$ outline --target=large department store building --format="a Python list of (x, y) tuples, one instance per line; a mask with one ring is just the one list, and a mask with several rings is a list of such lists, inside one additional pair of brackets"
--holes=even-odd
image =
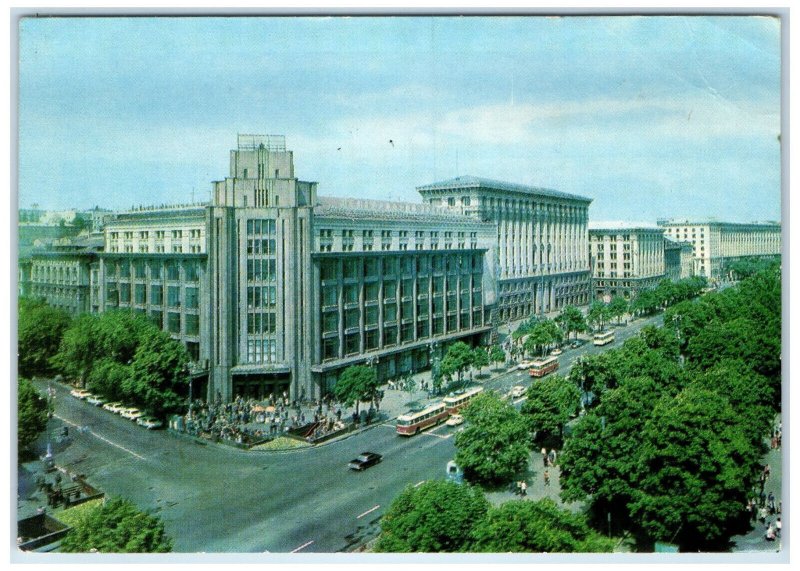
[[(237, 148), (231, 151), (229, 177), (213, 183), (211, 204), (141, 208), (113, 214), (103, 228), (101, 247), (87, 252), (71, 252), (69, 275), (79, 275), (84, 310), (98, 312), (124, 308), (141, 314), (184, 343), (192, 360), (193, 396), (229, 400), (237, 395), (261, 397), (272, 392), (287, 392), (294, 398), (314, 398), (329, 391), (343, 369), (354, 364), (371, 364), (383, 379), (422, 369), (441, 358), (449, 344), (459, 339), (475, 345), (486, 341), (496, 324), (588, 302), (590, 294), (587, 222), (590, 199), (544, 189), (467, 177), (418, 188), (426, 203), (405, 203), (317, 196), (317, 184), (296, 179), (292, 151), (287, 150), (283, 135), (239, 135)], [(31, 271), (21, 275), (20, 291), (34, 291)], [(39, 266), (52, 263), (48, 257), (39, 257)], [(44, 269), (34, 275), (50, 275)]]

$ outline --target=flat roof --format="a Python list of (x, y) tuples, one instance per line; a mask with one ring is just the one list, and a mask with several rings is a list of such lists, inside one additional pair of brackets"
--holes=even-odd
[(538, 187), (468, 175), (464, 175), (451, 179), (416, 187), (417, 192), (421, 192), (437, 190), (447, 190), (459, 188), (482, 188), (557, 198), (569, 199), (589, 203), (594, 199), (550, 189)]

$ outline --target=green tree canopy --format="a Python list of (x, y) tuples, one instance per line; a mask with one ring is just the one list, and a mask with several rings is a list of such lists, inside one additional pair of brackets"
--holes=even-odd
[[(168, 413), (178, 411), (183, 404), (188, 383), (188, 355), (182, 343), (173, 339), (166, 333), (151, 326), (140, 333), (139, 342), (130, 367), (130, 375), (122, 380), (122, 393), (132, 402), (158, 416), (163, 416)], [(118, 368), (114, 371), (123, 376), (123, 371)]]
[(489, 365), (490, 361), (489, 356), (485, 347), (479, 347), (474, 348), (473, 353), (472, 366), (476, 368), (480, 371), (484, 367)]
[(70, 318), (64, 311), (51, 307), (42, 299), (22, 297), (18, 301), (18, 370), (20, 376), (29, 377), (40, 375), (50, 375), (55, 371), (50, 359), (57, 353), (63, 336), (70, 322)]
[(478, 488), (441, 480), (431, 480), (417, 487), (407, 486), (393, 502), (381, 520), (381, 532), (376, 545), (376, 551), (402, 553), (432, 553), (457, 552), (467, 550), (474, 525), (482, 520), (489, 508), (489, 503)]
[(120, 498), (111, 498), (93, 510), (78, 522), (63, 539), (61, 543), (61, 551), (68, 553), (86, 553), (94, 550), (101, 553), (163, 553), (170, 552), (172, 548), (172, 540), (165, 533), (163, 523), (160, 519), (139, 511), (133, 503), (128, 500)]
[(673, 399), (663, 399), (656, 407), (641, 433), (641, 451), (638, 464), (634, 497), (630, 505), (631, 515), (652, 539), (678, 543), (683, 550), (717, 549), (733, 535), (747, 499), (748, 485), (752, 481), (753, 467), (758, 461), (758, 452), (753, 450), (730, 403), (718, 394), (698, 387), (690, 387)]
[(491, 348), (489, 356), (492, 363), (502, 363), (505, 361), (506, 357), (505, 351), (499, 346), (496, 345)]
[(131, 375), (131, 366), (121, 364), (114, 360), (109, 358), (101, 358), (94, 363), (88, 377), (87, 387), (91, 392), (104, 398), (109, 401), (117, 401), (129, 398), (123, 387), (128, 386)]
[(485, 518), (478, 523), (473, 532), (473, 543), (471, 551), (501, 553), (535, 552), (533, 553), (612, 552), (614, 543), (589, 528), (584, 517), (559, 508), (551, 499), (545, 498), (537, 501), (516, 500), (506, 502), (497, 507), (490, 508)]
[(530, 332), (524, 344), (524, 348), (527, 353), (533, 353), (539, 348), (543, 356), (546, 351), (548, 346), (559, 343), (563, 340), (563, 334), (561, 330), (553, 320), (543, 319), (536, 324)]
[(467, 344), (459, 341), (450, 345), (441, 363), (441, 374), (450, 380), (455, 373), (459, 382), (462, 381), (463, 372), (473, 365), (474, 353)]
[(575, 332), (577, 338), (577, 333), (586, 331), (588, 327), (585, 316), (580, 309), (572, 305), (566, 305), (555, 319), (555, 320), (564, 331), (568, 339), (571, 332)]
[(562, 438), (564, 427), (571, 417), (577, 413), (580, 406), (581, 393), (577, 386), (560, 375), (550, 375), (536, 382), (527, 389), (526, 400), (522, 405), (521, 412), (527, 423), (530, 431), (536, 434), (535, 441), (541, 443), (553, 437)]
[(597, 300), (590, 305), (586, 318), (587, 322), (593, 326), (598, 327), (602, 330), (604, 329), (606, 323), (610, 316), (608, 305), (601, 301)]
[(525, 421), (513, 406), (493, 393), (485, 392), (475, 396), (462, 413), (469, 424), (455, 436), (456, 455), (455, 461), (464, 471), (465, 477), (471, 481), (492, 484), (505, 483), (527, 467), (530, 449), (528, 431)]
[(334, 395), (338, 401), (349, 407), (355, 404), (357, 413), (358, 411), (360, 402), (368, 402), (374, 399), (379, 385), (374, 368), (363, 365), (355, 365), (347, 368), (343, 371), (333, 389)]
[(608, 304), (608, 316), (611, 318), (616, 318), (619, 325), (621, 317), (627, 313), (629, 309), (629, 302), (623, 296), (614, 296)]
[(27, 447), (36, 440), (39, 435), (44, 431), (47, 425), (49, 409), (47, 401), (28, 379), (20, 377), (18, 381), (17, 406), (17, 415), (18, 447), (20, 451)]

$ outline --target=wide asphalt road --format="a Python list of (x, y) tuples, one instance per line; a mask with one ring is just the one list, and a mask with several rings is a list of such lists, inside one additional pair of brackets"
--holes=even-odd
[[(454, 457), (453, 428), (442, 426), (410, 438), (396, 436), (393, 423), (379, 424), (343, 439), (317, 447), (281, 452), (242, 451), (212, 444), (203, 444), (162, 431), (148, 431), (132, 422), (70, 396), (66, 387), (53, 383), (57, 393), (55, 418), (51, 422), (50, 431), (65, 424), (71, 427), (68, 442), (54, 445), (57, 464), (87, 476), (89, 482), (110, 495), (120, 495), (163, 518), (168, 534), (175, 539), (175, 552), (339, 552), (360, 544), (378, 532), (378, 520), (405, 485), (417, 485), (428, 479), (444, 479), (446, 462)], [(647, 324), (657, 322), (659, 317), (635, 322), (617, 332), (616, 343), (603, 347), (586, 346), (562, 354), (560, 373), (565, 374), (579, 354), (596, 353), (617, 346)], [(518, 384), (529, 385), (528, 371), (510, 371), (484, 384), (503, 392)], [(383, 454), (383, 462), (361, 473), (350, 471), (345, 464), (363, 450)], [(39, 389), (46, 389), (47, 382), (38, 382)]]

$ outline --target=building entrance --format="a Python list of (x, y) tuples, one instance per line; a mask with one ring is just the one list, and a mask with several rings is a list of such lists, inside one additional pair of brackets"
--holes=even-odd
[(251, 398), (259, 400), (263, 400), (268, 399), (271, 395), (276, 399), (283, 396), (284, 391), (289, 396), (291, 378), (289, 374), (265, 374), (237, 375), (232, 379), (233, 397)]

